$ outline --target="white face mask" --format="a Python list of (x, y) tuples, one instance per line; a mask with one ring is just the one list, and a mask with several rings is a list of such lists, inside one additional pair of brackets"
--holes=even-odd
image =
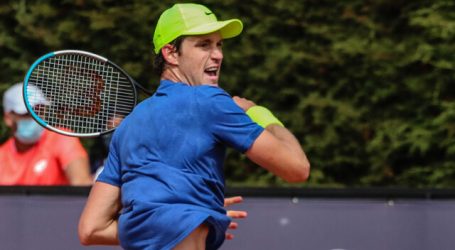
[(32, 144), (38, 141), (42, 134), (44, 130), (44, 128), (42, 127), (32, 119), (21, 119), (17, 121), (17, 129), (15, 133), (15, 137), (21, 142), (25, 144)]

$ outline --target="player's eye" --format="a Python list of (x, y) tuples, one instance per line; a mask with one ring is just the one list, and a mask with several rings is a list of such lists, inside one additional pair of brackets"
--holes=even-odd
[(210, 46), (211, 45), (207, 42), (201, 42), (196, 45), (198, 47), (206, 48)]

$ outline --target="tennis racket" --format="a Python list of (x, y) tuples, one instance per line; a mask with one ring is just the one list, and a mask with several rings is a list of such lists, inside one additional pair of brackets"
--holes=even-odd
[[(134, 80), (121, 68), (114, 63), (103, 57), (89, 52), (77, 50), (62, 50), (49, 53), (36, 60), (26, 74), (23, 87), (23, 95), (27, 110), (38, 123), (45, 128), (61, 134), (79, 137), (92, 137), (111, 132), (119, 125), (121, 120), (131, 112), (137, 103), (137, 87), (150, 95), (152, 94)], [(32, 105), (44, 97), (47, 101), (47, 105)]]

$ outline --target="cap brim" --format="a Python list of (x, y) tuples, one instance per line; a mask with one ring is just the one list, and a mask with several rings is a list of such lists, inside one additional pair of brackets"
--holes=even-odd
[[(13, 108), (11, 108), (11, 111), (16, 112), (14, 113), (22, 115), (28, 113), (28, 111), (25, 105), (25, 103), (22, 103)], [(30, 102), (31, 106), (34, 107), (40, 105), (46, 105), (47, 107), (51, 103), (46, 100), (42, 100), (42, 99), (37, 101), (33, 100)]]
[(213, 32), (220, 31), (221, 37), (224, 39), (231, 38), (237, 36), (241, 33), (243, 29), (243, 25), (241, 21), (237, 19), (231, 19), (229, 20), (223, 21), (219, 21), (198, 26), (185, 32), (181, 35), (203, 35), (213, 33)]
[(23, 115), (28, 113), (27, 109), (26, 109), (25, 105), (23, 106), (17, 106), (9, 110), (10, 113), (11, 111), (15, 113), (16, 114)]
[[(44, 95), (41, 90), (36, 87), (29, 85), (28, 96), (28, 102), (31, 107), (34, 107), (38, 105), (42, 105), (49, 106), (51, 103), (44, 96)], [(26, 108), (25, 106), (25, 102), (24, 104), (24, 108)]]

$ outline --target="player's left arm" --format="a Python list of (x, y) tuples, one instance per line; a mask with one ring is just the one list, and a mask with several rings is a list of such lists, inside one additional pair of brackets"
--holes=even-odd
[(84, 245), (119, 245), (118, 234), (118, 216), (121, 209), (120, 191), (119, 187), (102, 182), (96, 182), (93, 186), (79, 221), (78, 232), (80, 242)]

